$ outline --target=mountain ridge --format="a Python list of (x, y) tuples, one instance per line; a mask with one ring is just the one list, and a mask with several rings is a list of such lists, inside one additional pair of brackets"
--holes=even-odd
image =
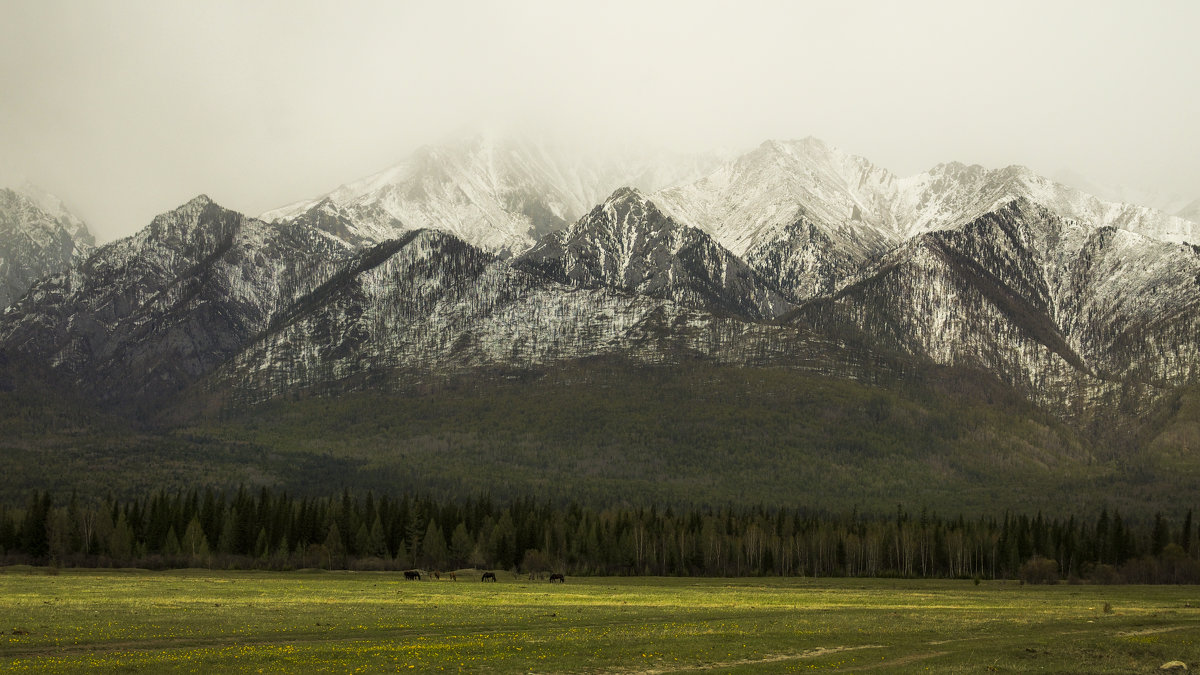
[(620, 188), (601, 204), (566, 229), (546, 235), (539, 243), (516, 259), (516, 264), (539, 272), (560, 282), (588, 286), (605, 285), (637, 293), (670, 299), (684, 304), (756, 319), (772, 318), (792, 308), (789, 302), (739, 259), (698, 229), (676, 223), (636, 189)]
[[(509, 178), (567, 174), (537, 149), (475, 137), (448, 149), (427, 148), (416, 156), (426, 174), (404, 165), (265, 221), (224, 210), (203, 195), (157, 218), (140, 233), (102, 248), (87, 262), (40, 284), (0, 322), (0, 345), (8, 354), (44, 363), (105, 400), (144, 400), (190, 388), (216, 374), (251, 400), (287, 394), (293, 387), (334, 389), (359, 373), (374, 383), (409, 372), (537, 368), (574, 359), (620, 356), (642, 364), (679, 364), (693, 358), (734, 365), (788, 364), (824, 373), (870, 378), (868, 363), (886, 353), (923, 363), (980, 368), (1057, 411), (1108, 404), (1124, 384), (1150, 397), (1193, 380), (1197, 369), (1194, 346), (1196, 250), (1169, 240), (1190, 232), (1182, 221), (1141, 207), (1108, 204), (1014, 166), (993, 170), (957, 163), (944, 164), (904, 179), (817, 139), (769, 141), (691, 183), (650, 192), (621, 187), (568, 224), (561, 216), (580, 202), (566, 188), (540, 193), (537, 184)], [(466, 240), (454, 227), (413, 228), (390, 205), (466, 186), (508, 216), (537, 209), (555, 225), (520, 254)], [(118, 385), (104, 374), (134, 367), (133, 377)], [(470, 196), (459, 205), (478, 210), (483, 202)], [(837, 345), (861, 345), (839, 356)], [(572, 181), (589, 172), (575, 167)]]
[(665, 160), (654, 161), (638, 156), (579, 160), (573, 152), (534, 139), (480, 134), (437, 145), (420, 147), (405, 161), (362, 179), (342, 186), (313, 200), (304, 200), (262, 213), (259, 217), (269, 222), (292, 219), (325, 200), (353, 215), (362, 236), (376, 243), (397, 236), (402, 230), (443, 229), (472, 244), (496, 252), (522, 253), (543, 235), (563, 228), (583, 215), (615, 189), (624, 185), (653, 189), (687, 178), (710, 164), (704, 157), (667, 155)]

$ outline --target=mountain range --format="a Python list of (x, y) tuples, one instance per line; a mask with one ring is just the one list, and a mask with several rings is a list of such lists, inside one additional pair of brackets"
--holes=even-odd
[(1200, 371), (1200, 223), (1143, 206), (1105, 201), (1015, 166), (995, 170), (949, 162), (904, 178), (816, 139), (769, 141), (733, 159), (660, 155), (593, 162), (568, 158), (535, 142), (480, 137), (423, 149), (398, 166), (316, 198), (252, 217), (229, 211), (202, 196), (158, 217), (137, 235), (94, 249), (81, 221), (12, 191), (0, 191), (0, 243), (13, 248), (18, 228), (45, 253), (8, 279), (37, 278), (0, 316), (0, 362), (14, 391), (31, 381), (146, 418), (170, 409), (242, 409), (265, 401), (362, 391), (414, 391), (447, 377), (511, 377), (613, 358), (632, 368), (686, 368), (699, 362), (734, 368), (774, 368), (869, 385), (910, 380), (936, 367), (980, 373), (1058, 419), (1101, 420), (1118, 410), (1137, 416), (1197, 382)]

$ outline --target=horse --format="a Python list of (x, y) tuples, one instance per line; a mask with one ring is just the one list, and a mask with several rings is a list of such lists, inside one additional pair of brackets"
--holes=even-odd
[(415, 570), (409, 570), (404, 572), (404, 576), (406, 580), (420, 580), (421, 578), (420, 572)]
[(457, 580), (456, 573), (452, 572), (449, 572), (448, 575), (451, 581), (455, 581)]
[(486, 582), (488, 581), (495, 582), (498, 580), (494, 572), (484, 572), (481, 577), (481, 581)]
[(565, 583), (565, 578), (563, 574), (559, 573), (554, 573), (549, 576), (549, 582), (552, 583), (557, 582), (561, 583)]
[(437, 571), (435, 571), (432, 573), (435, 580), (440, 580), (440, 573)]

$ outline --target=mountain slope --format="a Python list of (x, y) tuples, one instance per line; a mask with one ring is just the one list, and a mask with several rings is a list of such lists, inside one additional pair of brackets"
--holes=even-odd
[(1195, 342), (1200, 334), (1200, 251), (1191, 246), (1164, 242), (1108, 226), (1093, 231), (1079, 251), (1068, 260), (1058, 279), (1059, 321), (1074, 347), (1099, 375), (1121, 381), (1147, 382), (1160, 387), (1174, 387), (1200, 379), (1200, 353)]
[(306, 391), (344, 391), (364, 388), (403, 389), (458, 373), (492, 373), (540, 369), (585, 359), (610, 358), (641, 365), (677, 364), (697, 360), (746, 365), (783, 364), (811, 373), (859, 379), (892, 377), (900, 367), (865, 343), (829, 338), (794, 327), (763, 324), (714, 315), (667, 300), (607, 287), (579, 287), (563, 284), (500, 259), (447, 234), (431, 230), (414, 233), (363, 252), (321, 286), (281, 314), (264, 336), (220, 369), (204, 386), (208, 391), (250, 402)]
[(863, 272), (833, 296), (808, 302), (794, 316), (801, 324), (826, 327), (848, 324), (901, 350), (942, 364), (974, 367), (993, 372), (1035, 400), (1060, 407), (1067, 400), (1110, 395), (1122, 387), (1133, 386), (1142, 392), (1182, 384), (1200, 374), (1195, 342), (1200, 259), (1190, 247), (1162, 242), (1111, 227), (1092, 229), (1024, 199), (1018, 199), (959, 228), (929, 232), (915, 237)]
[[(1073, 353), (1049, 317), (1051, 295), (1033, 255), (1020, 239), (1030, 204), (1017, 204), (973, 222), (959, 231), (952, 230), (923, 234), (887, 256), (854, 282), (828, 299), (817, 299), (803, 306), (795, 318), (801, 323), (820, 326), (852, 325), (908, 353), (925, 356), (938, 363), (980, 368), (997, 373), (1006, 381), (1029, 392), (1036, 388), (1032, 378), (1053, 373), (1056, 381), (1084, 368), (1081, 359)], [(987, 260), (978, 255), (986, 250)]]
[(66, 209), (60, 200), (34, 187), (27, 185), (18, 190), (0, 189), (0, 309), (8, 306), (27, 291), (33, 282), (48, 275), (60, 272), (88, 255), (94, 246), (94, 240), (83, 221)]
[(559, 282), (586, 287), (606, 286), (674, 301), (684, 305), (755, 319), (771, 318), (791, 309), (791, 305), (762, 278), (739, 259), (698, 229), (680, 225), (664, 214), (639, 192), (631, 188), (622, 188), (569, 228), (546, 236), (532, 249), (515, 260), (518, 266), (538, 272)]
[(347, 252), (341, 242), (311, 228), (291, 225), (269, 225), (227, 210), (203, 196), (160, 216), (138, 234), (100, 248), (87, 261), (35, 284), (27, 295), (0, 318), (0, 344), (7, 359), (48, 365), (59, 380), (81, 393), (108, 402), (153, 400), (176, 392), (239, 351), (267, 325), (274, 312), (320, 282)]

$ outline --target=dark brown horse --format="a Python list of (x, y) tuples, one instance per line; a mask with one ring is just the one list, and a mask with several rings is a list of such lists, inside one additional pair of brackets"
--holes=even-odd
[(404, 576), (406, 580), (420, 580), (421, 578), (420, 572), (415, 570), (409, 570), (404, 572)]
[(549, 576), (549, 582), (552, 583), (557, 582), (561, 583), (565, 583), (565, 578), (563, 574), (559, 573), (554, 573)]
[(495, 582), (498, 580), (494, 572), (484, 572), (481, 577), (481, 581), (486, 582), (488, 581)]

